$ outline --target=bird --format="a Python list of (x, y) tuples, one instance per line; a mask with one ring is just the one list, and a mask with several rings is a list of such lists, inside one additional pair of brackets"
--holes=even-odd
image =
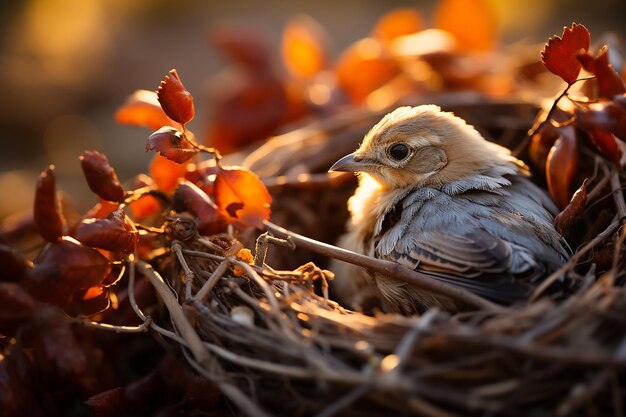
[[(461, 118), (434, 105), (400, 107), (386, 115), (367, 133), (356, 151), (338, 160), (328, 171), (357, 173), (358, 187), (348, 201), (350, 216), (345, 234), (341, 237), (339, 245), (356, 252), (397, 263), (446, 283), (452, 284), (498, 303), (507, 305), (527, 299), (540, 281), (570, 258), (571, 250), (566, 241), (554, 228), (553, 219), (558, 210), (548, 195), (531, 181), (528, 167), (506, 148), (485, 139), (476, 129)], [(370, 271), (352, 277), (352, 290), (367, 292), (373, 288), (385, 313), (418, 314), (435, 307), (451, 312), (463, 311), (467, 306), (449, 297), (429, 292), (389, 276)]]

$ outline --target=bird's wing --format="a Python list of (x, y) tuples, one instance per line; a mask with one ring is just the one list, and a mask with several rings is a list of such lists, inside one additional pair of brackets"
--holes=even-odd
[(513, 279), (512, 267), (516, 257), (523, 256), (521, 272), (532, 272), (537, 266), (532, 258), (523, 252), (517, 253), (519, 249), (479, 228), (463, 234), (440, 232), (426, 232), (410, 237), (410, 244), (407, 248), (404, 242), (400, 242), (387, 258), (412, 269), (432, 275), (436, 279), (456, 285), (493, 300), (506, 303), (525, 298), (529, 295), (532, 287), (528, 282)]

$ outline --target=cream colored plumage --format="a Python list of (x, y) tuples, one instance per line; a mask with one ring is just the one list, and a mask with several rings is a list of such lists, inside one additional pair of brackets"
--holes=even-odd
[[(452, 114), (443, 112), (436, 105), (401, 107), (384, 117), (365, 137), (358, 150), (338, 161), (330, 170), (359, 173), (359, 186), (348, 204), (351, 215), (347, 233), (342, 237), (340, 244), (349, 249), (375, 257), (394, 261), (503, 303), (513, 302), (526, 297), (538, 281), (565, 261), (570, 252), (566, 242), (555, 230), (552, 223), (556, 209), (546, 194), (529, 180), (526, 166), (511, 155), (508, 149), (487, 141), (471, 126)], [(426, 292), (398, 280), (378, 274), (367, 274), (365, 281), (373, 283), (385, 311), (410, 314), (435, 305), (452, 311), (461, 308), (453, 300)], [(353, 276), (354, 282), (361, 286), (359, 275)]]

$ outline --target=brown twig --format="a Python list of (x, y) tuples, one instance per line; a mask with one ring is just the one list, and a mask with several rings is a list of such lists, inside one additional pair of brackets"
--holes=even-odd
[(473, 307), (493, 311), (501, 311), (502, 307), (467, 291), (439, 281), (432, 277), (409, 269), (399, 264), (366, 256), (344, 249), (333, 246), (292, 232), (270, 222), (266, 220), (265, 227), (271, 232), (283, 238), (291, 237), (298, 246), (311, 250), (317, 253), (372, 270), (419, 287), (425, 290), (445, 295)]

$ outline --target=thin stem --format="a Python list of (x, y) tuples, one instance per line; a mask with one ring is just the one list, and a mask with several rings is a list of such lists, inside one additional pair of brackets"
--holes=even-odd
[(228, 259), (224, 259), (226, 260), (222, 261), (203, 285), (199, 291), (195, 294), (194, 299), (200, 302), (204, 302), (212, 290), (226, 272), (231, 265), (231, 261)]
[(193, 280), (195, 279), (195, 275), (187, 263), (182, 252), (182, 246), (179, 241), (174, 241), (171, 246), (171, 250), (175, 253), (178, 260), (184, 271), (185, 275), (185, 301), (187, 302), (191, 300), (192, 296), (192, 290)]
[(266, 220), (265, 227), (273, 233), (284, 238), (291, 237), (298, 246), (311, 250), (317, 253), (372, 270), (416, 286), (428, 291), (447, 296), (460, 301), (470, 306), (491, 311), (502, 311), (502, 307), (472, 293), (449, 284), (441, 282), (430, 276), (407, 268), (397, 263), (374, 258), (330, 245), (292, 232), (270, 222)]
[(117, 333), (144, 333), (148, 331), (153, 319), (149, 318), (141, 324), (137, 326), (124, 326), (95, 322), (81, 319), (77, 318), (71, 318), (71, 321), (86, 327), (102, 330), (111, 331)]

